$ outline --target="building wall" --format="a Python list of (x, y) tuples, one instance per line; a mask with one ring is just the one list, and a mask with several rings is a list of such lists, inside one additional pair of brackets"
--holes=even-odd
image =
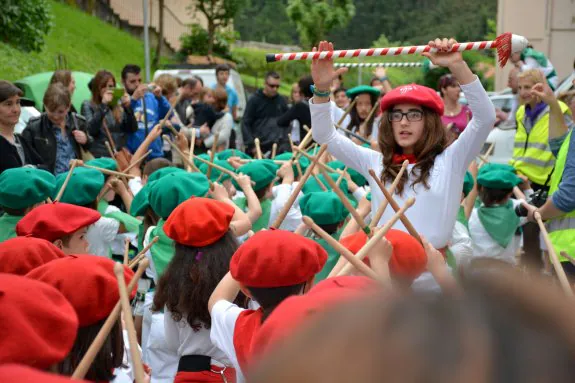
[[(524, 36), (531, 42), (536, 49), (545, 53), (555, 67), (561, 80), (573, 71), (573, 62), (575, 58), (575, 0), (499, 0), (497, 27), (498, 33), (509, 32)], [(495, 88), (500, 91), (506, 87), (508, 74), (511, 64), (507, 64), (505, 68), (498, 68), (496, 74)]]

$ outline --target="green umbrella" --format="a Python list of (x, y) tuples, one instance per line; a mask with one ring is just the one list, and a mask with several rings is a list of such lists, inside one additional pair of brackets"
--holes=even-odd
[[(38, 110), (43, 111), (43, 98), (52, 76), (53, 72), (45, 72), (32, 75), (13, 82), (24, 92), (24, 98), (33, 101)], [(76, 111), (80, 112), (82, 102), (91, 99), (92, 95), (87, 85), (94, 76), (95, 75), (83, 72), (73, 71), (72, 75), (76, 83), (76, 88), (72, 98), (72, 103)]]

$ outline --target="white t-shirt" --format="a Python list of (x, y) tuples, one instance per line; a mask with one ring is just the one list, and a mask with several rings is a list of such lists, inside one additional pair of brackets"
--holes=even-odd
[(213, 305), (211, 313), (212, 325), (210, 332), (210, 339), (213, 345), (219, 349), (225, 354), (236, 370), (237, 383), (246, 382), (238, 362), (233, 341), (235, 325), (238, 317), (244, 310), (231, 302), (224, 300), (220, 300)]
[(102, 217), (88, 228), (86, 236), (89, 246), (88, 250), (90, 254), (106, 257), (110, 257), (110, 252), (111, 246), (117, 235), (120, 227), (120, 223), (114, 219), (105, 217)]
[[(410, 182), (402, 195), (395, 194), (394, 198), (401, 207), (409, 197), (416, 197), (416, 204), (405, 213), (417, 231), (426, 237), (433, 246), (439, 249), (445, 247), (450, 239), (459, 207), (465, 173), (470, 163), (479, 153), (496, 120), (495, 109), (479, 80), (477, 78), (474, 82), (461, 86), (473, 113), (473, 117), (459, 139), (452, 144), (436, 157), (428, 182), (430, 189), (426, 189), (423, 184), (417, 184), (414, 191)], [(331, 103), (313, 104), (313, 97), (310, 104), (313, 137), (316, 142), (328, 145), (328, 150), (333, 156), (361, 174), (367, 179), (372, 191), (372, 211), (376, 211), (384, 198), (383, 194), (368, 172), (372, 168), (377, 175), (382, 173), (382, 153), (356, 145), (349, 139), (335, 132), (331, 118)], [(379, 223), (380, 226), (390, 219), (394, 213), (393, 209), (386, 209)], [(410, 181), (414, 179), (413, 169), (414, 165), (409, 165), (407, 170)], [(396, 229), (407, 231), (403, 224), (399, 220), (395, 225)]]
[[(268, 226), (272, 225), (287, 202), (292, 193), (292, 192), (298, 183), (295, 181), (292, 185), (285, 184), (281, 184), (273, 187), (272, 191), (273, 193), (273, 198), (270, 210), (270, 214)], [(280, 230), (295, 231), (302, 221), (302, 216), (299, 204), (299, 199), (304, 195), (300, 192), (287, 214), (280, 227)]]
[(128, 180), (128, 187), (129, 187), (133, 195), (135, 196), (140, 192), (143, 187), (141, 177), (135, 177)]

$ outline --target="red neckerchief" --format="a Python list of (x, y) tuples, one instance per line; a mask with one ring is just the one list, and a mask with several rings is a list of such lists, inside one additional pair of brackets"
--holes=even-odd
[(409, 164), (414, 164), (416, 163), (416, 159), (415, 155), (411, 154), (394, 154), (392, 158), (392, 164), (402, 164), (405, 160), (409, 160)]
[(252, 346), (252, 341), (262, 324), (263, 310), (261, 308), (257, 310), (244, 310), (237, 318), (234, 330), (233, 338), (233, 342), (238, 362), (243, 373), (247, 370), (247, 365), (252, 352), (251, 348)]

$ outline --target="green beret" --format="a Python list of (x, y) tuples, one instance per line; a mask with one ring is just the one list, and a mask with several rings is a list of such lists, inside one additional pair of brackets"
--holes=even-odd
[(260, 162), (265, 166), (271, 171), (275, 174), (280, 169), (280, 165), (275, 163), (273, 160), (269, 159), (262, 159), (257, 162)]
[[(304, 174), (307, 169), (311, 163), (308, 158), (304, 156), (300, 156), (298, 160), (301, 169)], [(274, 158), (275, 160), (286, 161), (291, 160), (293, 156), (293, 152), (285, 152), (279, 155), (278, 155)], [(297, 177), (299, 174), (297, 167), (294, 162), (294, 165), (292, 166), (294, 173), (294, 175)]]
[(346, 91), (346, 94), (348, 98), (352, 99), (356, 97), (357, 95), (366, 93), (374, 96), (379, 97), (381, 94), (380, 90), (374, 87), (373, 87), (366, 85), (361, 85), (350, 89)]
[(473, 177), (469, 171), (467, 171), (465, 175), (463, 188), (463, 192), (466, 197), (469, 193), (470, 193), (473, 188), (475, 183)]
[[(220, 179), (221, 171), (214, 167), (212, 169), (210, 176), (210, 181), (214, 182), (219, 179), (220, 183), (230, 179), (232, 177), (228, 174), (224, 172)], [(235, 174), (235, 170), (227, 161), (223, 160), (215, 159), (214, 164), (218, 165), (228, 170)], [(201, 163), (198, 167), (202, 173), (207, 175), (208, 166), (207, 164)]]
[(23, 209), (29, 207), (45, 200), (53, 195), (56, 184), (56, 179), (53, 174), (47, 171), (28, 167), (21, 167), (4, 170), (0, 175), (0, 206), (12, 209)]
[(193, 196), (199, 197), (203, 197), (209, 192), (209, 182), (206, 176), (200, 173), (190, 173), (184, 172), (171, 173), (161, 178), (161, 182), (157, 182), (150, 188), (149, 197), (150, 206), (158, 216), (166, 220), (173, 210), (180, 204)]
[(510, 172), (516, 174), (516, 169), (512, 166), (508, 164), (492, 163), (486, 163), (480, 168), (479, 169), (478, 174), (480, 174), (494, 170), (502, 170)]
[[(60, 202), (72, 204), (80, 206), (85, 206), (95, 201), (97, 198), (105, 183), (105, 177), (99, 170), (80, 167), (74, 169)], [(56, 189), (54, 193), (54, 197), (57, 195), (65, 180), (68, 172), (57, 175), (56, 180)]]
[(320, 225), (326, 225), (340, 223), (347, 217), (348, 213), (343, 204), (335, 192), (331, 191), (325, 192), (314, 192), (304, 195), (299, 201), (301, 212), (303, 216), (308, 216), (314, 220), (314, 222)]
[(169, 174), (186, 172), (186, 171), (180, 168), (171, 166), (167, 167), (161, 168), (155, 171), (151, 174), (150, 174), (148, 178), (148, 182), (152, 182), (160, 179)]
[(86, 165), (93, 166), (113, 171), (117, 171), (117, 163), (114, 159), (107, 157), (102, 157), (95, 159), (85, 162)]
[[(237, 169), (237, 174), (242, 173), (249, 176), (254, 183), (255, 181), (255, 186), (253, 186), (254, 191), (260, 190), (266, 187), (273, 182), (276, 177), (276, 171), (273, 170), (269, 163), (263, 160), (256, 160), (243, 165)], [(234, 185), (238, 188), (240, 187), (234, 181)]]
[(221, 160), (226, 160), (230, 158), (231, 157), (238, 157), (242, 159), (252, 159), (252, 157), (245, 153), (240, 150), (234, 149), (227, 149), (216, 154), (216, 157)]
[[(353, 182), (359, 186), (364, 186), (367, 182), (367, 181), (364, 176), (355, 170), (348, 167), (347, 171), (349, 174)], [(343, 162), (339, 161), (332, 161), (326, 165), (332, 168), (341, 170), (345, 169), (345, 165)]]
[(515, 186), (519, 185), (523, 181), (517, 175), (509, 171), (505, 170), (496, 169), (478, 174), (477, 181), (478, 184), (484, 187), (492, 189), (511, 189)]
[[(194, 164), (197, 168), (198, 167), (204, 162), (198, 160), (197, 158), (200, 158), (206, 161), (210, 161), (210, 155), (206, 154), (208, 153), (203, 153), (194, 157)], [(214, 158), (216, 158), (215, 156)]]
[(130, 214), (135, 217), (144, 216), (148, 207), (150, 207), (149, 196), (150, 190), (154, 184), (158, 182), (157, 180), (155, 181), (148, 181), (142, 188), (134, 197), (131, 204), (130, 210)]
[[(310, 177), (303, 186), (302, 190), (304, 194), (315, 192), (319, 192), (324, 191), (318, 183), (315, 177)], [(326, 180), (323, 174), (319, 174), (317, 178), (318, 178), (327, 189), (328, 191), (332, 189)], [(342, 191), (346, 194), (348, 193), (348, 188), (346, 179), (342, 179), (339, 186)], [(339, 178), (339, 174), (332, 173), (328, 173), (329, 177), (336, 182)]]

